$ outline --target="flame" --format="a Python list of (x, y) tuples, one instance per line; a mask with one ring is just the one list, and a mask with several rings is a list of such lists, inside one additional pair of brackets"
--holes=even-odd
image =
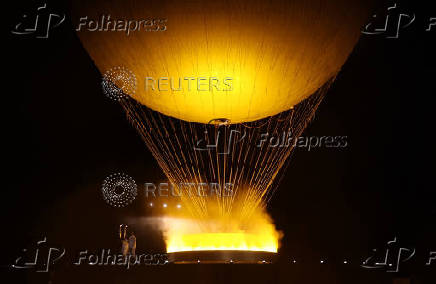
[(180, 234), (172, 235), (167, 241), (167, 253), (182, 251), (193, 251), (216, 250), (243, 250), (256, 251), (277, 252), (278, 246), (278, 240), (275, 236), (268, 234), (257, 235), (244, 233), (211, 233), (189, 234), (184, 235)]
[(168, 253), (186, 251), (225, 250), (256, 251), (272, 252), (276, 253), (279, 247), (279, 243), (282, 233), (276, 230), (271, 218), (265, 212), (257, 212), (254, 216), (250, 216), (249, 220), (237, 218), (222, 217), (217, 219), (200, 220), (185, 218), (163, 218), (164, 234), (167, 251)]

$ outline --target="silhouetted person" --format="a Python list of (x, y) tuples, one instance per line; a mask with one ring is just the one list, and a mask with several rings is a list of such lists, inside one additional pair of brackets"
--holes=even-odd
[(131, 231), (130, 236), (128, 242), (129, 249), (129, 253), (134, 256), (135, 256), (136, 244), (136, 238), (133, 231), (132, 233)]
[(125, 237), (123, 240), (122, 238), (122, 243), (121, 252), (123, 256), (127, 256), (129, 249), (129, 243), (127, 239)]

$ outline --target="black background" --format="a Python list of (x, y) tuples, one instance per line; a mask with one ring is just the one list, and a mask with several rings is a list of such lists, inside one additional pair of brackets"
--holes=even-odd
[[(315, 118), (303, 135), (308, 136), (347, 136), (348, 146), (344, 148), (297, 149), (278, 189), (268, 208), (278, 228), (284, 232), (278, 263), (267, 266), (188, 266), (145, 267), (127, 272), (122, 269), (111, 271), (70, 270), (68, 263), (49, 274), (15, 271), (6, 268), (21, 250), (46, 236), (51, 244), (66, 248), (68, 258), (76, 260), (77, 252), (85, 248), (96, 251), (101, 248), (118, 248), (117, 227), (127, 217), (149, 216), (153, 214), (145, 205), (147, 201), (141, 193), (131, 206), (121, 209), (111, 208), (101, 197), (101, 183), (106, 176), (115, 172), (128, 173), (140, 185), (146, 182), (164, 182), (165, 178), (151, 154), (127, 120), (120, 106), (103, 95), (100, 85), (101, 75), (79, 42), (68, 15), (68, 4), (63, 1), (48, 2), (50, 7), (67, 13), (66, 23), (51, 31), (48, 39), (12, 35), (10, 31), (22, 14), (37, 4), (33, 1), (17, 1), (5, 7), (8, 30), (5, 35), (2, 83), (2, 145), (1, 219), (3, 245), (1, 264), (9, 283), (46, 283), (50, 277), (53, 283), (111, 281), (118, 283), (163, 282), (174, 280), (190, 283), (230, 282), (305, 283), (390, 283), (397, 278), (409, 278), (414, 283), (436, 283), (435, 266), (425, 266), (430, 251), (436, 251), (436, 223), (434, 105), (436, 92), (435, 75), (435, 30), (426, 32), (429, 17), (436, 17), (436, 11), (425, 2), (397, 1), (405, 12), (415, 13), (417, 18), (411, 26), (401, 30), (399, 39), (388, 39), (381, 35), (363, 35), (320, 107)], [(399, 273), (378, 272), (361, 268), (359, 264), (370, 254), (372, 248), (385, 248), (386, 242), (396, 237), (403, 247), (417, 248), (417, 255), (403, 266)], [(164, 244), (159, 233), (151, 227), (137, 227), (138, 251), (164, 252)], [(377, 11), (384, 11), (387, 3), (380, 1)], [(345, 258), (351, 263), (347, 267), (341, 263)], [(320, 267), (320, 259), (326, 260), (327, 264)], [(291, 265), (291, 259), (297, 259), (298, 265)]]

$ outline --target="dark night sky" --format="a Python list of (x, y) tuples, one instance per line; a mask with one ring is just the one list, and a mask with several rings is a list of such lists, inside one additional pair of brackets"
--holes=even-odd
[[(309, 136), (315, 135), (348, 136), (348, 147), (342, 149), (322, 148), (309, 151), (298, 148), (268, 209), (279, 228), (285, 233), (280, 253), (283, 258), (294, 257), (309, 263), (323, 257), (340, 260), (346, 258), (362, 261), (372, 247), (380, 247), (396, 236), (406, 246), (416, 247), (423, 254), (436, 249), (436, 216), (434, 128), (435, 64), (435, 32), (425, 32), (427, 18), (436, 16), (436, 10), (416, 1), (412, 4), (404, 1), (399, 3), (418, 15), (415, 24), (401, 32), (399, 39), (387, 39), (382, 36), (363, 36), (322, 103), (314, 120), (302, 135)], [(128, 122), (121, 108), (103, 95), (100, 86), (101, 76), (74, 33), (69, 21), (57, 29), (46, 40), (6, 35), (3, 72), (2, 112), (3, 170), (1, 207), (2, 235), (8, 243), (1, 265), (6, 264), (27, 243), (43, 236), (74, 251), (86, 247), (108, 247), (116, 244), (116, 226), (127, 216), (144, 216), (150, 213), (143, 207), (144, 197), (139, 196), (133, 205), (125, 209), (115, 209), (107, 205), (101, 197), (100, 184), (108, 174), (121, 171), (133, 176), (138, 183), (164, 181), (165, 177), (145, 145)], [(138, 247), (158, 251), (164, 248), (157, 232), (138, 230)], [(18, 1), (9, 8), (12, 23), (28, 6), (25, 1)], [(56, 5), (65, 12), (69, 7), (61, 1)], [(240, 273), (250, 273), (245, 266)], [(236, 280), (238, 272), (233, 271)]]

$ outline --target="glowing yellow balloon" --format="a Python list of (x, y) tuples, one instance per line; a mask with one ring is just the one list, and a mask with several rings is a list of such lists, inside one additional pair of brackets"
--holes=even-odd
[[(102, 73), (116, 66), (123, 66), (132, 72), (137, 78), (136, 90), (128, 94), (144, 105), (163, 114), (187, 121), (206, 123), (218, 118), (229, 119), (231, 123), (252, 121), (276, 114), (289, 109), (312, 94), (327, 81), (336, 75), (352, 50), (360, 34), (360, 28), (367, 14), (362, 4), (355, 1), (299, 0), (279, 1), (242, 1), (238, 0), (190, 1), (140, 1), (129, 0), (125, 1), (88, 1), (85, 7), (76, 7), (77, 21), (75, 25), (82, 43)], [(110, 20), (119, 20), (114, 28), (101, 17), (110, 14)], [(105, 25), (109, 28), (106, 32)]]

